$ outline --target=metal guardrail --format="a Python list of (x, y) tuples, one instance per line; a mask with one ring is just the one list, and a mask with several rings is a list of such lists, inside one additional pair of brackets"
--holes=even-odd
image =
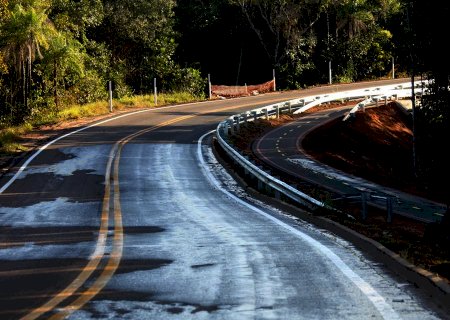
[[(230, 141), (229, 136), (240, 130), (241, 124), (261, 118), (279, 117), (284, 112), (295, 114), (300, 113), (320, 104), (344, 99), (350, 100), (351, 99), (366, 98), (367, 104), (370, 101), (376, 101), (382, 98), (386, 99), (393, 96), (400, 97), (406, 97), (408, 92), (407, 88), (411, 89), (411, 82), (407, 82), (394, 85), (379, 86), (362, 89), (340, 92), (318, 96), (310, 96), (291, 100), (266, 106), (242, 113), (234, 115), (219, 123), (216, 129), (216, 134), (219, 144), (232, 159), (248, 173), (257, 178), (260, 184), (264, 184), (274, 190), (277, 198), (281, 194), (301, 205), (311, 209), (322, 208), (330, 209), (336, 211), (336, 209), (304, 193), (290, 185), (272, 176), (253, 163), (232, 146)], [(391, 201), (387, 201), (388, 220), (392, 212), (392, 205)], [(425, 81), (417, 81), (414, 86), (422, 88), (428, 83)], [(359, 103), (351, 110), (359, 108)]]
[(247, 172), (251, 174), (261, 182), (270, 187), (277, 192), (284, 194), (287, 197), (302, 205), (312, 209), (319, 207), (323, 208), (328, 207), (324, 203), (313, 198), (282, 181), (276, 179), (253, 163), (233, 148), (221, 135), (221, 127), (220, 124), (216, 131), (218, 142), (231, 158), (244, 168)]
[[(364, 111), (365, 107), (369, 105), (374, 105), (378, 106), (379, 102), (384, 100), (384, 104), (387, 104), (387, 99), (393, 100), (397, 100), (402, 98), (411, 97), (411, 89), (400, 89), (398, 90), (390, 90), (382, 93), (384, 94), (369, 97), (355, 105), (343, 119), (345, 121), (354, 116), (355, 113), (359, 111)], [(421, 96), (423, 92), (415, 93), (415, 96)]]

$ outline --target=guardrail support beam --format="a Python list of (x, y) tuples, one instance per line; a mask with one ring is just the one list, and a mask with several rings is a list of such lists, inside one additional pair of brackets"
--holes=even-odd
[(221, 127), (221, 130), (224, 136), (224, 137), (228, 137), (228, 123), (225, 122)]
[(236, 116), (235, 118), (234, 116), (234, 120), (236, 121), (236, 131), (239, 132), (240, 132), (240, 116)]
[(231, 118), (230, 120), (229, 118), (228, 123), (230, 127), (230, 132), (232, 136), (234, 133), (234, 122)]
[(361, 216), (362, 220), (366, 220), (367, 214), (367, 194), (364, 192), (362, 192), (361, 195), (361, 201), (362, 207)]
[(386, 199), (387, 213), (387, 222), (390, 223), (392, 222), (393, 207), (392, 204), (392, 197), (388, 196)]
[(291, 112), (292, 114), (292, 110), (291, 103), (290, 102), (286, 102), (286, 104), (285, 104), (288, 108), (289, 115)]
[(248, 121), (248, 115), (249, 114), (245, 113), (243, 115), (244, 124), (247, 125)]

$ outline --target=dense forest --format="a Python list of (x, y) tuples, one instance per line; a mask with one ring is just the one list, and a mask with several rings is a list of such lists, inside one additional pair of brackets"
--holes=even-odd
[(2, 127), (23, 123), (49, 113), (56, 113), (68, 106), (102, 100), (107, 97), (107, 81), (113, 81), (115, 98), (152, 92), (153, 79), (157, 78), (159, 90), (169, 92), (188, 92), (200, 98), (206, 96), (208, 74), (213, 84), (237, 85), (261, 83), (271, 79), (275, 69), (278, 89), (296, 89), (328, 82), (328, 65), (332, 66), (333, 82), (347, 82), (392, 77), (392, 61), (395, 65), (395, 76), (421, 76), (434, 80), (430, 92), (415, 113), (415, 125), (417, 132), (417, 159), (418, 172), (427, 171), (427, 175), (441, 175), (434, 168), (443, 168), (450, 162), (445, 148), (440, 147), (450, 135), (449, 98), (449, 61), (444, 42), (448, 41), (448, 3), (444, 1), (395, 0), (121, 0), (0, 0), (0, 123)]

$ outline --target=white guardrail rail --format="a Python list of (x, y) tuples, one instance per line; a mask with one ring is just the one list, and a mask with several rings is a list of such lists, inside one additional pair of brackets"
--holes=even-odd
[[(357, 111), (362, 109), (367, 105), (377, 103), (382, 100), (411, 97), (411, 82), (406, 82), (393, 85), (377, 86), (354, 90), (338, 92), (329, 94), (310, 96), (290, 100), (279, 103), (269, 105), (232, 116), (219, 123), (216, 129), (216, 136), (219, 144), (232, 159), (247, 172), (258, 179), (258, 183), (263, 184), (271, 188), (278, 198), (282, 194), (286, 197), (305, 207), (312, 209), (323, 208), (333, 210), (337, 210), (324, 203), (304, 193), (290, 185), (272, 176), (253, 163), (238, 150), (234, 148), (229, 140), (229, 136), (240, 130), (241, 124), (261, 118), (279, 117), (284, 112), (295, 114), (301, 113), (317, 105), (334, 101), (364, 99), (363, 101), (356, 104), (344, 118), (347, 118)], [(414, 87), (422, 89), (428, 85), (427, 80), (415, 81)], [(417, 92), (418, 96), (422, 92)]]

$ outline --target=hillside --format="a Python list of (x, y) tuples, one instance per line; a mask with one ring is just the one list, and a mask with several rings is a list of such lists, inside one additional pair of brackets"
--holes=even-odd
[(438, 195), (430, 193), (420, 188), (414, 176), (413, 165), (412, 131), (409, 117), (393, 102), (383, 105), (376, 108), (368, 108), (363, 112), (359, 112), (345, 122), (340, 118), (333, 121), (313, 131), (305, 137), (302, 145), (305, 151), (321, 162), (325, 163), (341, 170), (377, 183), (411, 193), (418, 194), (429, 199), (440, 200)]
[[(444, 201), (445, 195), (423, 189), (414, 174), (413, 167), (412, 126), (410, 118), (395, 102), (373, 108), (368, 108), (363, 112), (359, 112), (352, 118), (345, 122), (340, 118), (318, 128), (307, 135), (303, 141), (302, 145), (305, 151), (318, 160), (341, 170), (380, 184), (437, 201)], [(448, 221), (440, 225), (426, 224), (399, 217), (389, 224), (385, 222), (382, 211), (378, 215), (374, 209), (371, 218), (364, 222), (339, 221), (342, 223), (381, 243), (407, 260), (417, 265), (438, 273), (450, 280), (450, 253), (448, 245), (449, 235)]]

